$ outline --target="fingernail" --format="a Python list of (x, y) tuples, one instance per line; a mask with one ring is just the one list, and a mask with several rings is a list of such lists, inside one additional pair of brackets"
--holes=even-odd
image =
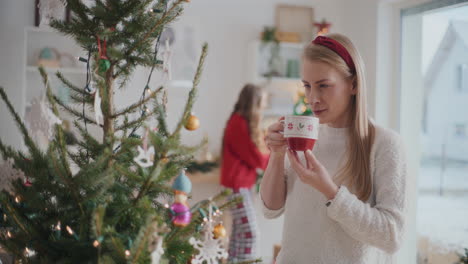
[(312, 152), (309, 148), (306, 152), (308, 153), (306, 154), (312, 154)]

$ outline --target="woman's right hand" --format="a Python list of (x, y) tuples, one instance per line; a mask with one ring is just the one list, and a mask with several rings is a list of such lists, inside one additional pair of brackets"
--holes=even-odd
[(265, 141), (267, 146), (270, 150), (272, 154), (276, 153), (277, 154), (281, 154), (285, 155), (287, 148), (287, 144), (286, 140), (283, 135), (284, 127), (283, 123), (280, 121), (284, 120), (284, 116), (278, 120), (279, 121), (269, 126), (265, 137)]

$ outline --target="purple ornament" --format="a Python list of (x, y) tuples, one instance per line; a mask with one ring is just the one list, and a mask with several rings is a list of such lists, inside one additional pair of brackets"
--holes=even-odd
[(172, 221), (174, 225), (179, 226), (187, 226), (190, 222), (191, 218), (191, 214), (190, 209), (186, 204), (175, 202), (177, 203), (172, 204), (170, 208), (171, 209)]

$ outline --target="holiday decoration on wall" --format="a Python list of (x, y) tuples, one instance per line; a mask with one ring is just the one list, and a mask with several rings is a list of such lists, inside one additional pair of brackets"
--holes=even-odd
[(314, 24), (315, 27), (317, 27), (317, 36), (325, 35), (325, 34), (329, 33), (331, 25), (331, 23), (327, 22), (324, 18), (321, 22), (315, 23)]

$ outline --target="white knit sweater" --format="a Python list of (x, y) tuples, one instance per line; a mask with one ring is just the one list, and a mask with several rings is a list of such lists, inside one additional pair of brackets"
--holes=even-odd
[[(404, 230), (406, 163), (402, 144), (399, 135), (389, 130), (376, 126), (375, 140), (371, 152), (371, 170), (373, 181), (373, 189), (370, 198), (365, 203), (358, 199), (346, 186), (342, 185), (337, 194), (328, 207), (326, 205), (327, 200), (325, 196), (313, 188), (303, 183), (291, 168), (286, 155), (285, 162), (285, 174), (287, 186), (287, 195), (285, 206), (278, 210), (270, 210), (264, 205), (264, 214), (266, 218), (275, 218), (284, 213), (284, 222), (282, 244), (282, 248), (277, 259), (277, 264), (364, 264), (395, 263), (394, 254), (398, 249), (401, 243)], [(344, 154), (347, 141), (347, 128), (332, 128), (326, 125), (321, 125), (318, 139), (313, 151), (317, 158), (321, 162), (331, 175), (335, 175), (344, 162)], [(304, 154), (299, 154), (304, 165)]]

